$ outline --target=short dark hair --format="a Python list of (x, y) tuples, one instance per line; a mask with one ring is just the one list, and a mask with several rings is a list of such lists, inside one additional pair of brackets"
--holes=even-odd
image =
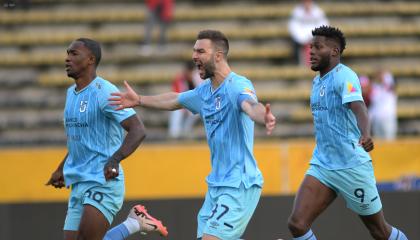
[(206, 39), (208, 39), (212, 41), (213, 44), (214, 42), (215, 47), (221, 50), (226, 58), (228, 54), (229, 50), (229, 43), (227, 37), (221, 32), (217, 30), (203, 30), (199, 32), (197, 36), (197, 40)]
[(88, 38), (80, 38), (75, 41), (79, 41), (83, 43), (91, 52), (95, 57), (95, 65), (98, 66), (100, 62), (101, 58), (101, 47), (99, 43), (99, 42), (96, 41)]
[(327, 38), (331, 39), (335, 41), (339, 44), (340, 48), (340, 53), (342, 54), (346, 46), (346, 40), (344, 35), (340, 29), (331, 26), (327, 26), (323, 25), (323, 26), (318, 27), (313, 30), (312, 31), (312, 35), (315, 36), (323, 36)]

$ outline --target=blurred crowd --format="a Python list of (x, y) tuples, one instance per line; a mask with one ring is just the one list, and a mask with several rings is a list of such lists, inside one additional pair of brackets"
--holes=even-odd
[(371, 77), (367, 76), (361, 76), (359, 77), (362, 89), (364, 100), (369, 110), (369, 114), (371, 123), (371, 127), (373, 136), (380, 139), (391, 140), (395, 139), (397, 134), (397, 103), (396, 84), (392, 73), (384, 69), (380, 68)]

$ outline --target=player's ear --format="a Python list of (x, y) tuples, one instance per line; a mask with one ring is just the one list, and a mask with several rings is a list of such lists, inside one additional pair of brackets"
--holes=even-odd
[(334, 46), (332, 49), (331, 56), (335, 57), (340, 56), (341, 52), (340, 54), (340, 50), (339, 47)]
[(216, 50), (216, 54), (215, 55), (217, 63), (218, 62), (222, 60), (223, 60), (224, 56), (223, 51), (219, 50)]
[(96, 63), (96, 59), (94, 55), (92, 54), (90, 54), (88, 58), (88, 61), (89, 65), (95, 65)]
[(341, 54), (339, 45), (335, 41), (328, 39), (326, 43), (327, 45), (331, 50), (331, 56), (334, 57), (339, 57), (340, 55)]

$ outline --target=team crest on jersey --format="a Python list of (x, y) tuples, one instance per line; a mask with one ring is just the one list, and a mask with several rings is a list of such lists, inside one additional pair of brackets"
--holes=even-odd
[(87, 108), (88, 101), (81, 101), (80, 106), (80, 110), (79, 108), (80, 112), (85, 112)]
[(215, 100), (215, 106), (216, 110), (220, 110), (221, 106), (221, 97), (216, 97)]
[(325, 94), (325, 85), (322, 85), (320, 89), (320, 94), (319, 94), (322, 98)]

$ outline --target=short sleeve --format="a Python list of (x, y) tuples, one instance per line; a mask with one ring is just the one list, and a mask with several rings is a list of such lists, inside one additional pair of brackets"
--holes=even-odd
[(231, 92), (232, 90), (231, 95), (233, 102), (236, 102), (237, 108), (241, 110), (241, 105), (244, 100), (251, 99), (255, 101), (255, 102), (259, 102), (258, 101), (254, 88), (251, 81), (245, 78), (240, 78), (232, 84), (233, 86)]
[(338, 83), (340, 84), (339, 89), (341, 89), (342, 104), (344, 104), (356, 101), (363, 101), (362, 93), (361, 88), (360, 82), (356, 74), (353, 72), (349, 70), (345, 70), (339, 75), (339, 79)]
[(118, 88), (112, 84), (106, 82), (99, 85), (98, 86), (98, 99), (99, 105), (101, 110), (106, 116), (114, 119), (120, 123), (129, 117), (137, 113), (131, 108), (127, 108), (122, 110), (115, 111), (115, 106), (110, 105), (108, 100), (111, 95), (112, 92), (119, 92)]
[(183, 92), (178, 95), (178, 101), (182, 106), (190, 111), (195, 114), (200, 113), (200, 111), (202, 104), (201, 98), (199, 92), (199, 87), (195, 88), (195, 89)]

